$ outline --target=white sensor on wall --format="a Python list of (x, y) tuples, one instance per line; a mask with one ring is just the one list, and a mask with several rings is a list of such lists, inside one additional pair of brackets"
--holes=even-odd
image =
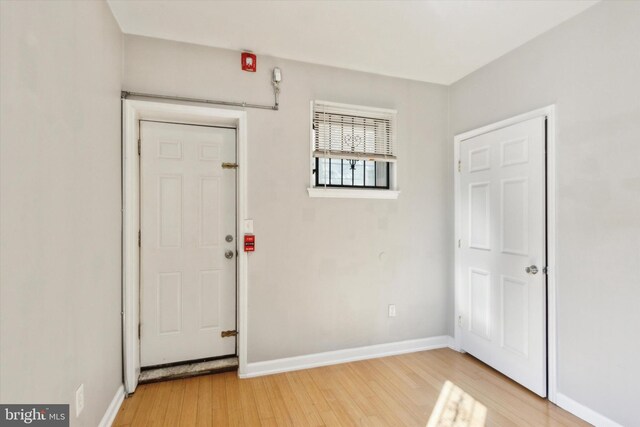
[(273, 82), (275, 83), (279, 83), (282, 81), (282, 77), (280, 68), (276, 67), (273, 70)]

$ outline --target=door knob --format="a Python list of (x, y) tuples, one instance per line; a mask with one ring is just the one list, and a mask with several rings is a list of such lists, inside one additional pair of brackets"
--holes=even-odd
[(531, 265), (533, 266), (527, 267), (525, 269), (526, 273), (531, 274), (536, 274), (538, 271), (538, 269), (536, 265)]
[(232, 250), (228, 250), (225, 252), (225, 256), (228, 260), (229, 259), (233, 258), (233, 252)]

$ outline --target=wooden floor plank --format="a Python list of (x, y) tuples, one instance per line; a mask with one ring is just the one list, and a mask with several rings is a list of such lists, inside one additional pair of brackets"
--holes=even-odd
[(181, 380), (179, 381), (171, 381), (166, 383), (167, 385), (171, 384), (169, 399), (168, 398), (167, 408), (162, 425), (169, 426), (174, 425), (178, 425), (180, 418), (186, 385), (185, 381)]
[(136, 411), (136, 413), (132, 421), (131, 420), (131, 425), (142, 426), (146, 426), (148, 422), (151, 417), (151, 412), (158, 393), (158, 389), (163, 385), (157, 384), (150, 384), (150, 386), (145, 392)]
[(313, 380), (308, 370), (303, 370), (301, 371), (296, 371), (289, 374), (296, 379), (296, 383), (303, 387), (307, 397), (315, 409), (319, 414), (325, 426), (339, 426), (341, 425), (336, 415), (331, 408), (321, 391)]
[(198, 378), (198, 393), (197, 400), (198, 398), (196, 418), (196, 425), (199, 427), (208, 427), (212, 426), (213, 410), (212, 401), (213, 403), (212, 393), (211, 376), (202, 376)]
[(441, 349), (241, 380), (233, 372), (141, 385), (133, 395), (124, 400), (113, 426), (125, 427), (158, 426), (316, 426), (425, 426), (445, 381), (450, 381), (487, 407), (486, 426), (496, 427), (527, 426), (588, 426), (588, 424), (526, 389), (470, 356), (447, 349)]
[(143, 395), (147, 389), (144, 387), (138, 387), (134, 394), (128, 398), (124, 400), (118, 412), (116, 419), (113, 424), (114, 427), (126, 426), (130, 425), (136, 415), (137, 409), (142, 400)]
[(367, 416), (353, 400), (344, 389), (338, 378), (339, 373), (343, 366), (335, 365), (337, 366), (330, 366), (318, 369), (311, 370), (310, 373), (315, 382), (322, 391), (325, 398), (337, 416), (341, 424), (346, 425), (362, 425), (366, 420)]
[(305, 414), (294, 393), (287, 378), (286, 374), (274, 376), (273, 378), (279, 389), (285, 405), (290, 416), (294, 426), (308, 426), (312, 424)]
[(290, 414), (287, 408), (280, 390), (276, 383), (277, 376), (267, 376), (260, 379), (263, 383), (272, 407), (274, 415), (274, 418), (278, 425), (289, 426), (293, 426), (293, 414)]
[[(457, 384), (463, 388), (483, 404), (487, 405), (486, 399), (492, 399), (491, 406), (500, 407), (500, 412), (514, 423), (521, 424), (526, 424), (528, 419), (536, 419), (541, 415), (539, 411), (545, 412), (547, 401), (537, 396), (495, 371), (484, 369), (485, 365), (472, 358), (471, 363), (456, 366), (456, 374), (460, 376)], [(431, 354), (438, 360), (433, 362), (440, 366), (439, 372), (448, 369), (449, 359), (441, 357), (441, 351)]]
[(198, 386), (199, 379), (197, 376), (192, 378), (185, 379), (185, 389), (181, 408), (179, 425), (184, 427), (195, 426), (197, 419), (198, 393), (199, 385)]
[(167, 387), (159, 386), (156, 388), (157, 396), (154, 400), (154, 403), (151, 409), (151, 413), (148, 421), (146, 426), (160, 426), (164, 425), (164, 421), (168, 407), (168, 405), (171, 394), (172, 387)]
[(255, 378), (248, 382), (250, 384), (253, 391), (259, 418), (262, 425), (269, 424), (275, 421), (275, 415), (264, 384), (263, 378)]
[(228, 425), (233, 427), (245, 425), (243, 415), (241, 409), (239, 381), (240, 381), (235, 374), (227, 372), (223, 374), (225, 378), (227, 411)]
[(345, 365), (346, 369), (340, 375), (339, 379), (346, 391), (354, 400), (366, 415), (369, 422), (373, 424), (390, 425), (397, 425), (398, 418), (392, 414), (388, 406), (376, 394), (362, 378), (356, 374), (353, 364)]
[(242, 410), (244, 424), (249, 425), (260, 426), (261, 424), (253, 390), (249, 381), (239, 381), (240, 403)]
[(389, 386), (387, 382), (383, 381), (374, 373), (368, 368), (366, 362), (353, 363), (353, 370), (360, 378), (368, 384), (368, 386), (378, 399), (382, 400), (389, 410), (395, 419), (397, 423), (406, 426), (420, 426), (424, 424), (423, 417), (414, 416), (409, 408), (405, 404), (403, 399), (398, 396)]
[(226, 382), (224, 375), (219, 374), (209, 376), (211, 379), (212, 407), (212, 425), (216, 427), (226, 427), (229, 423), (229, 418), (227, 412), (227, 405)]
[(313, 400), (308, 393), (304, 383), (300, 374), (300, 372), (292, 372), (285, 374), (286, 379), (287, 379), (292, 392), (299, 406), (302, 410), (310, 426), (323, 426), (324, 423), (318, 409), (315, 405)]

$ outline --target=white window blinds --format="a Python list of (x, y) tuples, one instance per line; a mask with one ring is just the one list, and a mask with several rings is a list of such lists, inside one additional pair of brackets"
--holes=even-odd
[(381, 161), (396, 162), (396, 154), (394, 150), (394, 131), (395, 113), (387, 110), (369, 109), (315, 101), (313, 105), (313, 133), (314, 157), (325, 158)]

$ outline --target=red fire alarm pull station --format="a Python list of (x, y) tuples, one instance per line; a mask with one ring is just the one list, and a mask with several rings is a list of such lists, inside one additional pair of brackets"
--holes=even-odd
[(255, 251), (255, 235), (251, 234), (245, 234), (244, 237), (244, 251), (247, 252), (251, 252)]
[(257, 60), (256, 55), (249, 52), (242, 52), (241, 56), (241, 60), (242, 70), (250, 72), (256, 72), (257, 66)]

